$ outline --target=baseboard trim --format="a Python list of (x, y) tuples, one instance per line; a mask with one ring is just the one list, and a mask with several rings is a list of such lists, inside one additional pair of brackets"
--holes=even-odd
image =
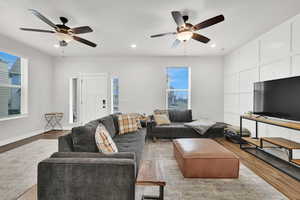
[(51, 130), (37, 130), (24, 134), (23, 135), (11, 138), (10, 138), (0, 141), (0, 147), (13, 143), (17, 142), (21, 140), (22, 140), (38, 135)]
[[(46, 129), (48, 130), (41, 129), (39, 130), (35, 130), (17, 137), (10, 138), (3, 140), (0, 141), (0, 147), (2, 147), (6, 145), (14, 143), (28, 138), (39, 135), (46, 132), (53, 130), (51, 129)], [(64, 125), (63, 130), (70, 130), (74, 127), (72, 126), (65, 126)]]

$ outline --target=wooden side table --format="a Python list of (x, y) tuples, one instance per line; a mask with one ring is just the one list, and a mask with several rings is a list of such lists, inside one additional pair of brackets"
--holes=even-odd
[(137, 179), (136, 184), (136, 185), (147, 186), (159, 186), (159, 196), (148, 196), (144, 195), (142, 196), (142, 200), (152, 199), (155, 200), (163, 200), (164, 198), (164, 188), (166, 184), (165, 180), (164, 179), (163, 172), (160, 165), (159, 161), (155, 161), (145, 160), (141, 162), (140, 168)]

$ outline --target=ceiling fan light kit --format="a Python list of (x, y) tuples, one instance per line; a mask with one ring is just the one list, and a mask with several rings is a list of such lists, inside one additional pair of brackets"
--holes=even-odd
[(58, 40), (60, 41), (64, 41), (68, 43), (72, 41), (73, 39), (72, 35), (67, 34), (59, 32), (56, 32), (55, 34)]
[(47, 30), (28, 28), (19, 28), (24, 31), (38, 32), (47, 33), (51, 33), (55, 34), (59, 41), (59, 46), (64, 47), (68, 45), (68, 43), (74, 40), (91, 47), (95, 47), (98, 45), (94, 43), (83, 38), (76, 36), (77, 34), (81, 34), (93, 32), (93, 29), (88, 26), (84, 26), (72, 28), (66, 26), (66, 23), (68, 23), (68, 19), (64, 17), (60, 17), (60, 22), (61, 20), (62, 24), (55, 24), (36, 10), (32, 9), (29, 9), (30, 12), (44, 22), (54, 29), (53, 31), (51, 30)]
[(197, 33), (195, 32), (201, 29), (203, 29), (221, 22), (225, 20), (224, 16), (223, 15), (219, 15), (215, 17), (209, 19), (195, 25), (186, 22), (190, 19), (189, 18), (188, 15), (183, 15), (178, 11), (172, 11), (171, 14), (177, 26), (176, 32), (171, 32), (153, 35), (149, 37), (154, 38), (169, 35), (176, 35), (176, 39), (173, 44), (172, 47), (174, 48), (178, 46), (181, 42), (186, 42), (190, 40), (191, 39), (193, 39), (199, 42), (206, 43), (204, 44), (209, 43), (210, 39), (204, 36)]
[(193, 35), (193, 32), (191, 31), (182, 31), (184, 32), (180, 32), (176, 34), (176, 38), (182, 42), (185, 42), (191, 39)]

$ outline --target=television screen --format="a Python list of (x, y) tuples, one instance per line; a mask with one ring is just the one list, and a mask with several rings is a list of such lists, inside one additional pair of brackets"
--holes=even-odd
[(253, 111), (255, 115), (256, 114), (273, 117), (288, 119), (293, 120), (300, 121), (300, 76), (294, 77), (282, 79), (260, 82), (254, 83), (254, 107)]

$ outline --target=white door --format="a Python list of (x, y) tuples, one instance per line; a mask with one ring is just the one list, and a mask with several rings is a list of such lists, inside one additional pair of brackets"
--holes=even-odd
[(81, 122), (84, 123), (103, 117), (108, 114), (107, 89), (107, 74), (98, 74), (96, 75), (86, 75), (82, 76), (81, 83), (81, 96), (82, 100), (81, 105)]

